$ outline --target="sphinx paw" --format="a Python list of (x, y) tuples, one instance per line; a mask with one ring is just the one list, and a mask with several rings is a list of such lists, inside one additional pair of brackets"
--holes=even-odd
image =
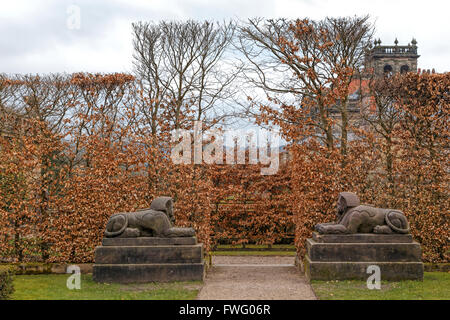
[(389, 226), (385, 225), (378, 225), (373, 228), (373, 233), (380, 234), (388, 234), (392, 233), (392, 231)]
[(324, 225), (320, 224), (319, 224), (315, 226), (315, 230), (321, 234), (325, 233), (326, 228), (325, 227)]
[(133, 238), (140, 237), (140, 233), (139, 229), (135, 228), (126, 228), (122, 234), (118, 237), (125, 238)]

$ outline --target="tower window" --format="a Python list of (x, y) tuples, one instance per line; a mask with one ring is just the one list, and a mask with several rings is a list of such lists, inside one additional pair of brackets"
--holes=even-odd
[(410, 70), (408, 65), (404, 65), (402, 66), (401, 67), (400, 71), (402, 74), (405, 73), (409, 72), (409, 70)]
[(384, 73), (392, 73), (393, 69), (391, 65), (387, 64), (386, 66), (385, 64), (383, 71), (384, 69)]

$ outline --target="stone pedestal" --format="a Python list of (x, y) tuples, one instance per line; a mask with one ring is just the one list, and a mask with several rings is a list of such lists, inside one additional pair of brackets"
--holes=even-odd
[(97, 247), (95, 251), (95, 263), (93, 267), (93, 279), (97, 282), (106, 282), (129, 283), (182, 281), (203, 280), (204, 275), (203, 244), (198, 244), (195, 237), (171, 238), (141, 237), (139, 238), (105, 238), (101, 246)]
[(336, 235), (332, 234), (322, 235), (314, 232), (312, 239), (307, 239), (307, 254), (304, 260), (304, 268), (306, 276), (312, 280), (348, 280), (353, 279), (366, 280), (371, 275), (366, 272), (369, 265), (376, 265), (380, 267), (381, 273), (381, 280), (423, 280), (423, 264), (421, 260), (421, 249), (419, 243), (415, 242), (409, 234), (368, 234)]

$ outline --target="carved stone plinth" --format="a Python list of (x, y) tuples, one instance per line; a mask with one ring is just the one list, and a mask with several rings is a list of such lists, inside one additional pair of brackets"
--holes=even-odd
[(423, 264), (421, 260), (421, 249), (419, 243), (415, 242), (409, 234), (404, 235), (398, 234), (365, 234), (335, 235), (331, 234), (323, 235), (314, 232), (312, 239), (307, 239), (307, 254), (304, 260), (304, 268), (306, 276), (311, 280), (345, 280), (356, 279), (365, 280), (371, 275), (366, 272), (369, 265), (376, 265), (380, 267), (381, 275), (381, 280), (404, 280), (408, 279), (417, 280), (423, 280)]
[(95, 253), (95, 263), (93, 267), (93, 281), (102, 282), (132, 283), (145, 282), (161, 282), (178, 281), (203, 280), (204, 275), (203, 244), (197, 244), (196, 237), (171, 238), (141, 237), (139, 238), (105, 238), (101, 246), (97, 247)]
[(411, 234), (363, 234), (359, 233), (355, 234), (346, 234), (342, 235), (338, 234), (320, 234), (314, 231), (313, 236), (313, 240), (319, 243), (412, 243), (413, 241)]

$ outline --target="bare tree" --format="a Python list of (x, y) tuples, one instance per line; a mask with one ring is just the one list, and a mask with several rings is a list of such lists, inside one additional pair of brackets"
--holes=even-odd
[(25, 118), (32, 118), (46, 123), (49, 130), (55, 133), (60, 133), (63, 129), (63, 121), (67, 116), (71, 108), (69, 102), (72, 98), (73, 91), (70, 85), (70, 76), (63, 74), (51, 74), (42, 76), (38, 75), (17, 75), (10, 77), (4, 77), (5, 81), (7, 78), (10, 84), (4, 88), (0, 103), (3, 112), (8, 110), (17, 116)]
[(399, 122), (401, 117), (400, 110), (395, 107), (395, 97), (392, 90), (393, 82), (398, 80), (398, 78), (391, 78), (386, 77), (382, 78), (370, 78), (368, 85), (368, 91), (366, 95), (362, 95), (362, 116), (365, 122), (369, 124), (370, 128), (375, 131), (382, 141), (379, 145), (383, 146), (380, 151), (384, 156), (385, 166), (385, 170), (387, 174), (387, 178), (392, 188), (394, 185), (393, 166), (394, 158), (394, 133), (395, 127)]
[(133, 24), (134, 65), (136, 74), (141, 81), (141, 86), (145, 97), (142, 101), (141, 111), (155, 134), (158, 115), (162, 112), (161, 107), (164, 100), (170, 99), (172, 103), (163, 105), (173, 107), (173, 120), (177, 127), (180, 125), (181, 118), (180, 113), (184, 112), (186, 104), (195, 105), (195, 119), (207, 121), (216, 118), (222, 119), (226, 114), (219, 110), (219, 103), (226, 99), (233, 94), (230, 86), (236, 76), (236, 72), (232, 72), (227, 64), (226, 57), (235, 29), (233, 22), (221, 24), (207, 21), (203, 22), (189, 20), (185, 22), (172, 21), (168, 22), (150, 23), (139, 22)]
[[(315, 121), (311, 123), (318, 128), (318, 136), (330, 149), (334, 148), (333, 124), (330, 120), (331, 112), (338, 109), (341, 115), (341, 134), (340, 143), (342, 153), (346, 154), (348, 118), (347, 112), (349, 88), (350, 83), (358, 73), (363, 61), (364, 54), (369, 45), (373, 28), (366, 17), (349, 18), (330, 18), (320, 21), (279, 19), (275, 20), (251, 19), (239, 28), (238, 44), (240, 50), (246, 59), (245, 74), (249, 83), (260, 89), (268, 95), (274, 95), (284, 104), (294, 104), (300, 109), (312, 106), (306, 115)], [(288, 121), (295, 125), (296, 120), (291, 118)], [(333, 92), (339, 86), (339, 92)], [(334, 95), (334, 99), (329, 99), (330, 95)]]
[(348, 107), (349, 101), (349, 87), (352, 81), (361, 77), (361, 71), (364, 66), (365, 56), (371, 45), (371, 42), (374, 31), (374, 27), (369, 22), (369, 15), (361, 17), (343, 18), (327, 18), (321, 22), (321, 27), (327, 31), (329, 38), (333, 43), (325, 53), (325, 63), (331, 67), (330, 71), (337, 70), (347, 70), (348, 75), (337, 79), (343, 83), (338, 84), (341, 88), (338, 95), (338, 101), (337, 105), (340, 115), (340, 122), (339, 126), (341, 135), (340, 139), (341, 153), (345, 155), (347, 152), (348, 130), (350, 118)]

